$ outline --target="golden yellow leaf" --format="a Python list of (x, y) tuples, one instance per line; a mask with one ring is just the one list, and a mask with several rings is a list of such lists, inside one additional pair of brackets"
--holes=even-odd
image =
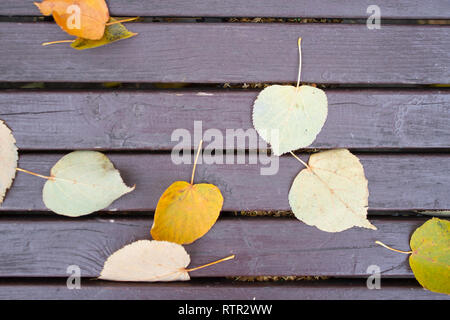
[(2, 203), (7, 190), (10, 188), (16, 174), (17, 163), (18, 159), (18, 155), (17, 148), (15, 144), (16, 141), (11, 131), (1, 119), (0, 122), (0, 185), (0, 204)]
[(180, 244), (188, 244), (193, 242), (207, 233), (218, 219), (223, 203), (223, 198), (219, 189), (215, 186), (211, 184), (193, 184), (183, 181), (177, 181), (172, 184), (163, 194), (159, 200), (156, 208), (154, 224), (151, 230), (152, 237), (156, 240), (164, 240), (174, 242)]
[(365, 176), (363, 167), (358, 158), (345, 149), (337, 149), (312, 154), (306, 168), (299, 173), (293, 183), (289, 193), (289, 202), (295, 217), (309, 225), (315, 226), (321, 230), (329, 232), (339, 232), (355, 226), (377, 230), (367, 219), (368, 199), (369, 193), (368, 182)]
[(192, 175), (191, 183), (180, 181), (174, 182), (162, 195), (158, 202), (155, 213), (154, 222), (151, 231), (152, 237), (156, 240), (163, 240), (173, 242), (180, 244), (188, 244), (193, 242), (207, 233), (218, 219), (223, 203), (223, 197), (219, 189), (215, 186), (211, 184), (193, 184), (196, 163), (201, 149), (201, 143), (200, 143)]
[(102, 38), (104, 33), (106, 24), (109, 19), (109, 12), (105, 0), (45, 0), (40, 3), (35, 3), (43, 15), (47, 16), (53, 14), (56, 23), (67, 33), (81, 38), (93, 40), (98, 40)]

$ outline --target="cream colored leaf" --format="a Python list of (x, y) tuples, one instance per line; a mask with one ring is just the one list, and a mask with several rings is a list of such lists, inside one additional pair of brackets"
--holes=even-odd
[(267, 142), (271, 144), (274, 154), (279, 155), (301, 148), (307, 147), (314, 141), (321, 130), (326, 120), (328, 111), (328, 104), (325, 92), (315, 87), (304, 85), (298, 87), (290, 86), (273, 85), (266, 88), (259, 94), (254, 104), (253, 115), (253, 125), (260, 136)]
[(357, 226), (377, 230), (367, 219), (368, 198), (369, 194), (368, 182), (365, 176), (363, 167), (358, 158), (345, 149), (337, 149), (321, 152), (311, 155), (308, 166), (297, 175), (291, 187), (289, 194), (289, 202), (293, 212), (298, 219), (309, 225), (315, 226), (321, 230), (329, 232), (339, 232)]
[(190, 257), (182, 246), (177, 244), (165, 241), (147, 240), (140, 240), (126, 246), (115, 252), (107, 259), (101, 272), (100, 279), (118, 281), (140, 281), (145, 282), (168, 281), (182, 281), (191, 280), (186, 269), (190, 262)]
[(16, 145), (15, 146), (16, 141), (13, 136), (11, 131), (1, 119), (0, 122), (0, 186), (0, 204), (2, 203), (7, 190), (10, 188), (15, 177), (18, 159), (18, 153)]
[(43, 191), (43, 200), (47, 208), (58, 214), (74, 217), (85, 215), (106, 208), (114, 201), (121, 196), (134, 190), (134, 187), (129, 187), (125, 185), (118, 170), (116, 170), (110, 160), (103, 153), (92, 151), (75, 151), (65, 156), (59, 160), (51, 170), (51, 179), (46, 182)]

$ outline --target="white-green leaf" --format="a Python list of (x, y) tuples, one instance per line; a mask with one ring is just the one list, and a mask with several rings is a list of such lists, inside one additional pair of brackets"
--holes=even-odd
[(278, 156), (288, 152), (309, 146), (316, 138), (316, 137), (321, 130), (326, 120), (328, 111), (328, 104), (325, 92), (320, 89), (310, 86), (304, 85), (297, 87), (289, 86), (273, 85), (264, 89), (258, 96), (254, 104), (253, 113), (253, 124), (258, 133), (266, 142), (270, 143), (274, 154)]
[(295, 217), (309, 225), (315, 226), (321, 230), (329, 232), (339, 232), (355, 226), (377, 230), (367, 219), (368, 201), (369, 192), (367, 180), (365, 176), (363, 167), (358, 158), (345, 149), (337, 149), (320, 152), (311, 155), (307, 169), (302, 170), (295, 179), (289, 192), (289, 202)]
[(123, 195), (132, 191), (135, 187), (129, 187), (125, 185), (118, 170), (116, 170), (110, 160), (103, 153), (92, 151), (75, 151), (65, 156), (59, 160), (51, 170), (51, 179), (46, 182), (43, 191), (43, 199), (46, 207), (58, 214), (74, 217), (85, 215), (101, 210), (107, 207), (114, 201)]
[(0, 204), (2, 203), (7, 190), (10, 188), (16, 174), (17, 163), (18, 159), (18, 153), (14, 138), (11, 131), (1, 119), (0, 121)]

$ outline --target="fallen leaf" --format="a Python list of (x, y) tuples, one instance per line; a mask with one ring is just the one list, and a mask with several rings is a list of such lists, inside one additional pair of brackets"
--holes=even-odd
[(182, 246), (177, 244), (165, 241), (158, 241), (140, 240), (126, 246), (112, 254), (105, 263), (100, 275), (99, 279), (119, 281), (183, 281), (190, 280), (189, 275), (185, 268), (190, 264), (190, 257)]
[(440, 217), (450, 217), (450, 211), (448, 210), (423, 210), (425, 211), (418, 210), (417, 213), (425, 215)]
[[(175, 182), (165, 190), (158, 202), (155, 213), (154, 222), (151, 231), (152, 237), (156, 240), (163, 240), (173, 242), (180, 244), (188, 244), (193, 242), (201, 237), (209, 231), (218, 219), (223, 203), (223, 197), (220, 191), (215, 185), (202, 183), (203, 184), (193, 184), (196, 159), (192, 175), (191, 183), (180, 181)], [(197, 159), (201, 148), (201, 142), (197, 155)]]
[(450, 222), (442, 219), (434, 218), (424, 223), (423, 225), (416, 229), (411, 238), (410, 242), (410, 246), (413, 251), (409, 258), (409, 262), (412, 270), (416, 278), (421, 285), (428, 290), (441, 293), (450, 294)]
[(2, 203), (5, 196), (6, 192), (11, 186), (16, 174), (16, 171), (18, 159), (18, 153), (16, 145), (15, 146), (16, 141), (11, 131), (1, 119), (0, 121), (0, 184), (0, 204)]
[[(71, 45), (71, 47), (78, 50), (82, 50), (94, 48), (109, 44), (110, 43), (129, 38), (137, 35), (137, 33), (133, 33), (129, 31), (123, 24), (119, 23), (116, 23), (106, 26), (105, 32), (101, 39), (97, 40), (91, 40), (78, 37)], [(108, 22), (115, 22), (118, 20), (111, 18)]]
[(365, 176), (363, 167), (358, 158), (345, 149), (335, 149), (312, 154), (308, 164), (299, 159), (307, 168), (301, 171), (295, 179), (289, 192), (289, 203), (294, 214), (298, 219), (309, 225), (315, 226), (321, 230), (329, 232), (339, 232), (357, 226), (377, 230), (367, 219), (368, 198), (369, 194), (368, 187), (368, 182)]
[(92, 151), (75, 151), (65, 156), (59, 160), (51, 170), (51, 174), (44, 186), (43, 193), (43, 199), (46, 207), (56, 213), (67, 216), (76, 217), (89, 214), (107, 207), (115, 200), (125, 194), (134, 190), (134, 187), (127, 187), (123, 182), (118, 170), (116, 170), (110, 160), (103, 153)]
[(39, 9), (43, 15), (47, 16), (53, 14), (56, 23), (66, 32), (71, 35), (86, 39), (97, 40), (102, 38), (105, 31), (105, 26), (109, 19), (109, 12), (105, 0), (45, 0), (40, 3), (34, 3)]
[(450, 221), (437, 218), (432, 218), (416, 229), (413, 234), (410, 241), (411, 251), (404, 251), (392, 248), (379, 241), (374, 242), (390, 250), (404, 254), (410, 254), (409, 259), (409, 263), (416, 279), (425, 289), (439, 293), (450, 294)]
[(261, 91), (254, 103), (253, 112), (253, 124), (257, 132), (266, 142), (271, 144), (274, 154), (278, 156), (291, 151), (309, 146), (316, 138), (316, 137), (321, 130), (326, 120), (328, 111), (328, 104), (326, 95), (323, 90), (307, 85), (300, 86), (301, 60), (301, 55), (300, 38), (298, 45), (299, 51), (299, 68), (297, 86), (291, 86), (273, 85), (268, 87)]
[(152, 282), (183, 281), (190, 280), (189, 272), (204, 268), (227, 260), (233, 259), (234, 255), (219, 260), (196, 268), (186, 269), (190, 262), (190, 257), (181, 245), (165, 241), (147, 240), (140, 240), (130, 244), (115, 252), (107, 259), (101, 272), (99, 279), (118, 281)]

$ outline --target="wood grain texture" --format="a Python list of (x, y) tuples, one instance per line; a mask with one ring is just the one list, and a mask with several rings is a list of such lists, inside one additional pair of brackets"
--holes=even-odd
[(274, 283), (250, 283), (213, 281), (209, 283), (192, 281), (188, 283), (158, 283), (150, 284), (128, 283), (117, 283), (98, 281), (82, 281), (80, 290), (68, 290), (65, 281), (53, 282), (49, 281), (41, 282), (32, 282), (0, 283), (0, 300), (40, 299), (77, 300), (86, 300), (90, 299), (101, 300), (166, 300), (192, 299), (199, 300), (306, 300), (324, 299), (336, 300), (449, 300), (450, 296), (431, 292), (424, 289), (413, 281), (382, 282), (381, 290), (368, 290), (364, 280), (343, 282), (329, 281)]
[[(343, 1), (317, 0), (248, 0), (244, 2), (239, 0), (167, 0), (163, 1), (157, 0), (109, 0), (107, 2), (112, 16), (146, 16), (217, 17), (283, 17), (306, 18), (368, 18), (367, 9), (374, 2), (369, 0), (349, 0)], [(375, 3), (380, 7), (383, 19), (402, 18), (416, 19), (420, 18), (441, 19), (450, 18), (450, 2), (443, 0), (430, 0), (425, 2), (417, 0), (402, 0), (393, 2), (388, 0), (380, 0)], [(34, 0), (2, 0), (0, 4), (0, 15), (39, 15), (39, 11), (32, 4)]]
[[(198, 266), (235, 253), (236, 258), (209, 268), (202, 269), (191, 273), (191, 277), (210, 277), (272, 275), (287, 276), (291, 275), (306, 276), (367, 277), (367, 268), (371, 265), (379, 265), (383, 277), (413, 277), (408, 261), (408, 255), (400, 254), (388, 250), (374, 243), (376, 239), (402, 250), (409, 250), (409, 239), (414, 230), (429, 218), (416, 219), (406, 218), (395, 220), (391, 218), (372, 218), (371, 222), (377, 227), (377, 232), (361, 228), (354, 228), (338, 233), (327, 233), (293, 219), (248, 217), (246, 218), (221, 218), (207, 235), (185, 248), (191, 257), (191, 267)], [(90, 278), (98, 276), (108, 256), (125, 245), (140, 239), (150, 239), (150, 229), (153, 223), (153, 219), (127, 218), (45, 219), (37, 218), (17, 219), (4, 217), (0, 221), (0, 232), (3, 244), (0, 248), (0, 277), (66, 277), (67, 266), (76, 265), (80, 267), (82, 276)]]
[[(107, 92), (101, 91), (33, 92), (13, 91), (0, 93), (0, 118), (6, 121), (12, 129), (20, 150), (63, 150), (86, 149), (125, 150), (170, 150), (179, 143), (170, 138), (175, 129), (185, 128), (193, 135), (195, 121), (202, 121), (203, 132), (211, 128), (219, 130), (224, 137), (227, 129), (253, 129), (251, 117), (253, 105), (258, 91), (242, 91), (238, 92), (210, 91), (203, 92), (193, 91), (125, 91)], [(340, 147), (365, 149), (412, 148), (450, 148), (450, 92), (435, 90), (327, 90), (329, 112), (326, 124), (310, 148), (336, 148)], [(247, 141), (244, 149), (251, 149)], [(260, 140), (257, 146), (266, 146)], [(205, 145), (209, 144), (204, 136)]]
[[(448, 154), (395, 154), (373, 155), (357, 154), (363, 164), (369, 184), (369, 208), (375, 210), (444, 210), (450, 208), (450, 174), (450, 163)], [(274, 175), (261, 175), (260, 169), (271, 165), (259, 163), (264, 159), (259, 156), (257, 164), (250, 164), (248, 158), (243, 158), (245, 163), (197, 165), (195, 183), (208, 182), (218, 186), (224, 197), (223, 211), (260, 210), (289, 210), (288, 193), (293, 180), (303, 167), (292, 155), (280, 158), (274, 157), (272, 165)], [(133, 154), (107, 154), (129, 186), (136, 184), (136, 190), (124, 196), (112, 204), (106, 211), (145, 211), (154, 210), (158, 200), (165, 189), (172, 183), (179, 180), (190, 181), (192, 164), (174, 164), (169, 154)], [(18, 173), (12, 187), (8, 193), (0, 210), (4, 212), (11, 211), (27, 211), (46, 210), (42, 198), (42, 188), (45, 180), (23, 173)], [(21, 154), (19, 161), (19, 167), (46, 175), (63, 154)], [(302, 156), (304, 160), (308, 160), (307, 156)], [(278, 174), (276, 169), (278, 164)]]
[(124, 82), (184, 82), (195, 83), (296, 82), (298, 66), (297, 37), (302, 36), (303, 56), (302, 80), (306, 82), (322, 83), (385, 84), (422, 84), (449, 83), (450, 75), (450, 26), (384, 26), (379, 30), (369, 30), (365, 25), (321, 24), (232, 24), (136, 23), (128, 25), (129, 30), (140, 33), (137, 37), (96, 49), (77, 52), (68, 45), (64, 44), (43, 47), (40, 43), (56, 40), (67, 39), (67, 35), (54, 23), (8, 23), (0, 23), (0, 37), (2, 41), (0, 56), (9, 58), (0, 60), (0, 81), (95, 82), (119, 81)]

